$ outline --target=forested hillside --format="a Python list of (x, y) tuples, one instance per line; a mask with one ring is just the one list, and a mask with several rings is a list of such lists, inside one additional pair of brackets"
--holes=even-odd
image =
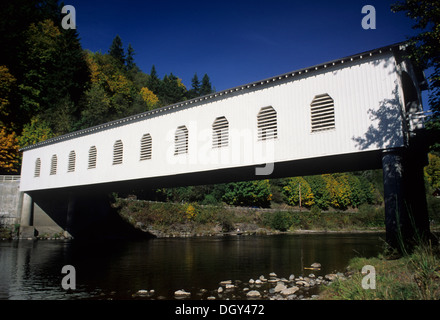
[(19, 148), (60, 135), (199, 96), (213, 92), (209, 77), (206, 73), (200, 81), (196, 73), (192, 80), (192, 86), (189, 90), (183, 85), (182, 80), (172, 73), (159, 77), (153, 62), (150, 74), (144, 73), (135, 63), (135, 49), (129, 44), (125, 46), (121, 38), (117, 34), (106, 52), (91, 52), (81, 47), (78, 33), (72, 29), (65, 30), (61, 26), (61, 9), (56, 0), (41, 1), (37, 0), (18, 0), (0, 2), (0, 173), (18, 173), (20, 168), (20, 159)]
[[(61, 7), (56, 0), (16, 0), (0, 2), (0, 174), (17, 174), (20, 170), (20, 148), (60, 135), (138, 113), (215, 92), (207, 73), (200, 80), (196, 72), (191, 80), (191, 88), (186, 88), (181, 79), (172, 73), (159, 77), (153, 60), (147, 74), (136, 65), (136, 52), (130, 43), (126, 44), (117, 34), (105, 52), (91, 52), (82, 47), (76, 30), (61, 28)], [(332, 208), (340, 210), (359, 207), (363, 204), (382, 205), (382, 174), (380, 170), (363, 172), (327, 174), (309, 177), (299, 177), (169, 189), (149, 190), (140, 193), (139, 197), (155, 200), (212, 204), (224, 202), (230, 205), (268, 207), (278, 204), (310, 208), (314, 206), (324, 209)], [(440, 186), (440, 157), (430, 154), (430, 163), (425, 172), (429, 195)]]

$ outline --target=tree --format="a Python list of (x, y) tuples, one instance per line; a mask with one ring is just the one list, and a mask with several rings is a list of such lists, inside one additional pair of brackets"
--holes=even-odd
[(285, 197), (286, 203), (293, 206), (300, 205), (301, 200), (301, 206), (307, 207), (311, 207), (315, 203), (314, 196), (310, 186), (306, 180), (302, 177), (295, 177), (293, 178), (287, 178), (287, 183), (283, 188), (283, 194)]
[(161, 80), (159, 78), (154, 65), (153, 65), (151, 69), (149, 78), (146, 86), (154, 93), (157, 95), (158, 95), (161, 84)]
[(142, 87), (140, 91), (140, 96), (141, 94), (142, 99), (147, 105), (148, 110), (150, 110), (154, 109), (157, 105), (159, 101), (158, 97), (150, 90), (146, 87)]
[(4, 174), (7, 173), (17, 173), (19, 165), (20, 160), (19, 153), (18, 142), (16, 134), (13, 132), (11, 133), (7, 132), (6, 128), (2, 127), (0, 131), (0, 173)]
[(135, 53), (133, 48), (132, 48), (131, 44), (129, 44), (127, 50), (127, 57), (125, 61), (126, 63), (126, 69), (129, 71), (133, 69), (136, 65), (134, 62), (134, 57)]
[(272, 197), (269, 180), (261, 180), (257, 181), (249, 181), (233, 183), (226, 184), (225, 192), (222, 198), (222, 200), (231, 205), (244, 206), (248, 206), (269, 207)]
[(11, 96), (16, 88), (16, 78), (11, 74), (6, 66), (0, 66), (0, 123), (6, 123), (10, 121), (5, 121), (7, 117), (11, 115), (12, 111), (10, 106), (11, 104)]
[(186, 100), (185, 96), (187, 92), (186, 88), (182, 82), (181, 78), (178, 78), (171, 73), (170, 75), (165, 75), (161, 83), (160, 89), (158, 94), (161, 101), (163, 105), (168, 105), (182, 101)]
[(51, 129), (47, 123), (43, 120), (38, 117), (33, 117), (29, 123), (25, 125), (21, 134), (18, 138), (18, 144), (21, 149), (27, 146), (35, 144), (39, 142), (44, 141), (53, 137), (55, 137)]
[(197, 73), (195, 73), (191, 81), (192, 87), (190, 91), (189, 89), (189, 97), (190, 99), (193, 98), (200, 96), (200, 93), (201, 85), (197, 75)]
[(119, 35), (116, 35), (116, 36), (113, 40), (108, 52), (121, 66), (125, 64), (125, 56), (122, 41)]
[(429, 97), (429, 102), (430, 108), (433, 112), (433, 115), (427, 124), (427, 128), (430, 132), (433, 140), (430, 144), (436, 144), (435, 149), (440, 149), (440, 54), (440, 6), (437, 0), (404, 0), (406, 1), (396, 3), (391, 6), (392, 12), (405, 12), (406, 16), (414, 20), (413, 29), (421, 30), (419, 34), (410, 38), (411, 49), (409, 57), (416, 62), (421, 69), (425, 69), (432, 68), (432, 73), (428, 76), (430, 90)]
[(213, 91), (209, 76), (206, 74), (205, 74), (202, 79), (202, 83), (201, 84), (199, 93), (201, 96), (211, 94), (209, 93), (213, 93)]
[(425, 176), (429, 184), (429, 187), (433, 190), (440, 188), (440, 158), (438, 155), (431, 153), (428, 154), (429, 164), (424, 168), (425, 174)]
[(308, 183), (314, 196), (314, 199), (315, 203), (320, 209), (327, 210), (330, 205), (331, 200), (329, 191), (326, 186), (326, 182), (322, 175), (314, 175), (316, 176), (311, 176), (305, 177), (305, 179)]

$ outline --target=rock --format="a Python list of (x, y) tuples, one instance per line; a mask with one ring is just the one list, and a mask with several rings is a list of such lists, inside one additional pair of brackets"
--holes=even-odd
[(226, 287), (226, 290), (234, 289), (235, 287), (235, 285), (231, 284), (226, 284), (225, 289)]
[(297, 280), (296, 285), (304, 286), (305, 287), (309, 287), (310, 285), (307, 281), (301, 280), (302, 281), (298, 281)]
[(175, 297), (182, 297), (180, 298), (190, 297), (191, 295), (191, 293), (190, 292), (186, 292), (186, 291), (182, 289), (183, 290), (178, 290), (174, 292)]
[(291, 281), (295, 280), (295, 278), (294, 274), (292, 274), (289, 276), (289, 280)]
[(259, 280), (263, 281), (261, 282), (266, 282), (267, 280), (262, 274), (259, 278)]
[(250, 291), (245, 295), (249, 298), (256, 298), (261, 297), (261, 293), (259, 291), (253, 290), (251, 291)]
[(214, 300), (217, 299), (213, 296), (210, 296), (206, 299), (209, 300)]
[(220, 285), (225, 286), (229, 284), (232, 284), (232, 280), (224, 280), (226, 281), (222, 281), (221, 280)]
[(281, 292), (286, 289), (288, 288), (282, 283), (278, 283), (274, 289), (274, 292), (277, 293)]
[(256, 279), (258, 280), (255, 280), (255, 284), (258, 284), (256, 285), (261, 284), (262, 284), (262, 281), (260, 279)]
[(321, 268), (321, 264), (316, 262), (310, 265), (312, 266), (310, 267), (315, 268)]
[(297, 286), (292, 286), (294, 287), (287, 288), (281, 291), (281, 293), (283, 296), (287, 296), (295, 294), (299, 289)]
[(149, 293), (149, 291), (148, 290), (140, 289), (142, 290), (139, 290), (138, 289), (137, 294), (141, 295), (145, 295)]
[(255, 280), (254, 279), (250, 279), (249, 282), (249, 284), (254, 284), (255, 282)]
[(219, 287), (217, 291), (218, 293), (222, 293), (224, 289), (222, 288), (224, 287)]
[(315, 278), (316, 277), (315, 274), (309, 274), (309, 278)]
[(326, 276), (325, 274), (325, 279), (330, 280), (328, 281), (333, 281), (337, 279), (338, 276), (335, 274), (327, 274)]
[(277, 277), (277, 274), (273, 272), (272, 272), (268, 275), (271, 277)]

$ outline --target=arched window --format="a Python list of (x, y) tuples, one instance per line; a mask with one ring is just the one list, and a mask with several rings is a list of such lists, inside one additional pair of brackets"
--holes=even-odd
[(88, 167), (88, 169), (92, 169), (96, 168), (97, 158), (97, 150), (96, 146), (91, 146), (89, 150)]
[(140, 160), (147, 160), (151, 159), (152, 155), (152, 139), (150, 134), (148, 133), (143, 135), (141, 141), (140, 156)]
[(213, 132), (213, 143), (212, 147), (215, 148), (228, 147), (229, 135), (228, 128), (229, 130), (229, 124), (227, 120), (223, 115), (222, 117), (220, 117), (216, 118), (212, 126)]
[(316, 132), (333, 129), (335, 128), (335, 121), (334, 102), (332, 98), (326, 93), (315, 96), (311, 104), (311, 131)]
[(74, 172), (75, 170), (76, 153), (73, 149), (69, 154), (68, 163), (68, 172)]
[(264, 140), (275, 139), (277, 138), (277, 114), (274, 108), (270, 106), (268, 106), (260, 109), (260, 110), (257, 116), (258, 128), (258, 141)]
[(113, 165), (122, 164), (123, 160), (123, 144), (121, 140), (117, 140), (114, 144), (113, 149)]
[(175, 134), (175, 150), (174, 155), (184, 154), (188, 153), (188, 129), (184, 125), (178, 127)]
[(34, 178), (35, 177), (40, 177), (41, 165), (41, 159), (39, 158), (37, 158), (35, 162)]
[(51, 159), (51, 162), (50, 175), (56, 175), (57, 171), (57, 156), (58, 155), (54, 154)]

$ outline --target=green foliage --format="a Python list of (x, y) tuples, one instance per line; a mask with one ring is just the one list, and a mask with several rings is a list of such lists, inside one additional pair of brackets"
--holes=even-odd
[(284, 186), (282, 191), (288, 204), (294, 206), (300, 204), (300, 198), (301, 200), (301, 206), (307, 207), (311, 207), (315, 203), (314, 199), (314, 195), (308, 182), (302, 177), (291, 178), (287, 179), (287, 184)]
[(200, 86), (200, 90), (199, 92), (200, 96), (207, 95), (214, 92), (214, 91), (211, 84), (209, 76), (206, 74), (205, 73), (202, 79), (202, 82)]
[(20, 148), (35, 144), (53, 137), (54, 136), (49, 126), (45, 121), (36, 117), (32, 118), (30, 123), (26, 124), (23, 129), (21, 136), (18, 137), (18, 141)]
[(409, 52), (409, 57), (417, 63), (422, 70), (430, 68), (433, 72), (428, 76), (429, 84), (429, 102), (430, 108), (434, 113), (427, 125), (430, 135), (429, 143), (431, 143), (434, 150), (439, 150), (440, 146), (440, 50), (440, 7), (437, 0), (407, 0), (403, 1), (399, 1), (391, 6), (393, 12), (404, 12), (407, 17), (411, 18), (414, 22), (413, 29), (417, 29), (420, 31), (417, 35), (410, 37), (409, 41), (411, 45)]
[[(113, 40), (108, 52), (110, 56), (112, 56), (120, 65), (121, 66), (125, 64), (125, 55), (122, 43), (122, 41), (119, 35), (116, 35), (116, 36)], [(131, 64), (134, 61), (130, 61)]]
[(222, 198), (222, 200), (228, 204), (233, 205), (242, 206), (246, 206), (269, 207), (272, 195), (271, 193), (269, 180), (260, 180), (258, 181), (251, 181), (232, 183), (227, 184), (225, 192)]
[(427, 179), (430, 189), (433, 190), (440, 188), (440, 158), (438, 155), (431, 153), (428, 154), (429, 164), (424, 168), (425, 178)]
[(276, 211), (278, 212), (270, 213), (266, 213), (264, 217), (264, 223), (270, 227), (276, 230), (282, 231), (286, 231), (289, 229), (293, 222), (292, 216), (287, 212), (285, 211)]
[(326, 183), (322, 175), (314, 175), (316, 176), (311, 176), (305, 177), (305, 179), (309, 185), (314, 196), (314, 201), (317, 207), (321, 208), (319, 209), (327, 210), (330, 205), (330, 195), (329, 191), (326, 187)]

